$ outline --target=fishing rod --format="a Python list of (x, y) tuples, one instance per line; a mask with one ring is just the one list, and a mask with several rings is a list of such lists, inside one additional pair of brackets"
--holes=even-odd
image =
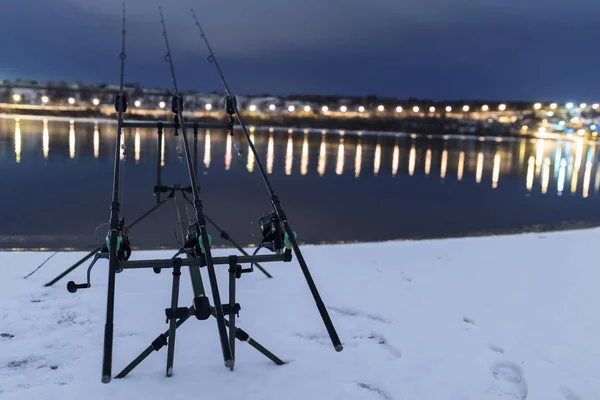
[[(228, 336), (225, 325), (224, 314), (219, 292), (213, 260), (210, 249), (211, 239), (207, 232), (206, 223), (202, 202), (199, 193), (199, 188), (187, 137), (185, 123), (183, 116), (183, 104), (182, 97), (179, 93), (165, 24), (162, 9), (159, 5), (159, 10), (163, 32), (167, 52), (165, 59), (169, 64), (173, 85), (172, 110), (174, 114), (175, 125), (181, 126), (181, 135), (184, 145), (184, 150), (193, 198), (193, 205), (196, 216), (196, 221), (192, 229), (192, 238), (187, 238), (186, 242), (195, 241), (199, 244), (205, 258), (213, 299), (218, 329), (225, 366), (233, 370), (234, 363)], [(234, 331), (229, 333), (234, 336)]]
[(214, 63), (222, 83), (226, 91), (227, 113), (236, 115), (249, 146), (255, 157), (255, 161), (258, 166), (265, 185), (269, 193), (276, 217), (283, 228), (285, 235), (285, 239), (286, 245), (292, 248), (297, 258), (303, 273), (334, 347), (337, 352), (342, 351), (343, 347), (328, 312), (320, 295), (296, 240), (296, 233), (292, 230), (287, 217), (281, 205), (280, 201), (269, 180), (263, 164), (250, 137), (247, 127), (238, 109), (235, 98), (231, 92), (208, 40), (201, 26), (194, 10), (195, 9), (191, 9), (192, 15), (209, 52), (208, 62)]
[(115, 283), (119, 259), (119, 252), (123, 239), (123, 224), (119, 220), (119, 212), (120, 208), (119, 197), (120, 157), (121, 137), (123, 121), (123, 114), (127, 108), (127, 100), (124, 91), (124, 72), (126, 55), (125, 50), (126, 21), (125, 6), (123, 2), (122, 31), (122, 46), (120, 56), (120, 87), (115, 99), (115, 107), (118, 114), (114, 168), (113, 191), (110, 209), (110, 230), (107, 238), (107, 242), (109, 253), (109, 270), (107, 296), (107, 307), (105, 328), (104, 335), (104, 345), (102, 371), (102, 383), (109, 383), (111, 380), (113, 339), (113, 334)]

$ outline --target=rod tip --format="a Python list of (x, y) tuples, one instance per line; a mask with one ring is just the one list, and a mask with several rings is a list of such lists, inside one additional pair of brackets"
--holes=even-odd
[(232, 360), (225, 360), (225, 366), (231, 370), (233, 370), (234, 365), (234, 361)]
[(111, 376), (109, 375), (103, 375), (102, 378), (102, 383), (106, 384), (111, 382)]
[(337, 352), (341, 352), (343, 349), (343, 345), (341, 344), (339, 344), (334, 347), (336, 351)]

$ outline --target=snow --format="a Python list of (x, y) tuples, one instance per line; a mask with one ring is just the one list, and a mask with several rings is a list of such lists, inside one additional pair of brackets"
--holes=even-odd
[[(28, 279), (23, 279), (52, 253), (0, 253), (0, 335), (0, 396), (3, 400), (46, 399), (254, 399), (428, 399), (476, 400), (501, 399), (576, 400), (597, 399), (600, 392), (600, 312), (599, 270), (595, 251), (600, 235), (600, 229), (565, 232), (441, 240), (311, 246), (303, 247), (310, 269), (345, 347), (339, 354), (333, 349), (297, 263), (264, 264), (275, 277), (269, 280), (258, 271), (238, 280), (238, 299), (242, 307), (238, 326), (289, 364), (277, 366), (245, 343), (236, 341), (236, 366), (233, 373), (224, 367), (214, 318), (201, 322), (192, 317), (177, 332), (174, 375), (165, 378), (166, 347), (150, 356), (123, 380), (114, 379), (108, 386), (100, 382), (106, 295), (106, 260), (100, 260), (93, 274), (92, 288), (71, 294), (65, 290), (66, 280), (84, 281), (86, 267), (82, 266), (54, 287), (42, 288), (42, 284), (80, 258), (84, 253), (58, 253)], [(170, 303), (171, 275), (167, 270), (157, 275), (150, 270), (127, 270), (117, 276), (113, 376), (167, 328), (163, 311)], [(190, 305), (192, 296), (188, 273), (184, 271), (179, 305)], [(218, 271), (222, 299), (227, 299), (227, 277), (224, 265)], [(172, 256), (171, 252), (134, 252), (132, 259)], [(219, 248), (214, 255), (227, 255), (233, 251)]]

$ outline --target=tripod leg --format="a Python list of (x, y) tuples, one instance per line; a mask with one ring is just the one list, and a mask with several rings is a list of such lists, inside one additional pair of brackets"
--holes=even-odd
[(235, 319), (236, 315), (235, 304), (236, 278), (237, 258), (236, 256), (230, 256), (229, 259), (229, 319), (228, 328), (229, 326), (229, 340), (231, 352), (232, 360), (230, 370), (233, 370), (235, 361), (235, 337), (234, 333), (236, 332), (235, 325)]
[[(143, 351), (114, 378), (120, 379), (125, 377), (154, 351), (159, 351), (162, 347), (166, 345), (169, 337), (170, 329), (169, 329), (162, 333)], [(235, 329), (235, 338), (243, 342), (246, 342), (277, 365), (283, 365), (286, 363), (280, 359), (259, 343), (249, 336), (249, 334), (237, 326)], [(193, 315), (194, 311), (193, 307), (189, 307), (188, 315), (179, 319), (176, 324), (175, 329), (177, 329)], [(224, 322), (228, 324), (227, 318)], [(214, 312), (211, 314), (216, 317)]]
[[(168, 330), (161, 334), (137, 357), (114, 378), (119, 379), (123, 378), (127, 375), (144, 360), (154, 351), (159, 351), (163, 346), (167, 344), (167, 340), (169, 336), (170, 328)], [(187, 316), (179, 319), (176, 324), (175, 329), (179, 328), (182, 324), (188, 320), (191, 314)], [(190, 313), (194, 312), (190, 309)]]
[(177, 320), (176, 315), (178, 304), (181, 269), (181, 259), (176, 257), (173, 261), (173, 280), (171, 306), (171, 316), (169, 320), (170, 325), (169, 330), (168, 349), (166, 374), (169, 378), (172, 374), (174, 357), (175, 337)]

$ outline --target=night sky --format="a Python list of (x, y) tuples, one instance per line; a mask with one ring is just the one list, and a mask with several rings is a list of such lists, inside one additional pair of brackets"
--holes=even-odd
[[(170, 88), (168, 64), (163, 60), (165, 52), (157, 6), (163, 4), (180, 89), (210, 91), (222, 89), (213, 66), (206, 62), (207, 51), (191, 18), (190, 7), (194, 7), (234, 92), (238, 94), (303, 94), (376, 95), (402, 98), (518, 100), (563, 101), (600, 101), (599, 0), (258, 0), (197, 1), (187, 0), (128, 0), (126, 82), (139, 82), (146, 86)], [(4, 0), (1, 6), (0, 79), (79, 80), (91, 83), (118, 83), (121, 22), (121, 0)]]

